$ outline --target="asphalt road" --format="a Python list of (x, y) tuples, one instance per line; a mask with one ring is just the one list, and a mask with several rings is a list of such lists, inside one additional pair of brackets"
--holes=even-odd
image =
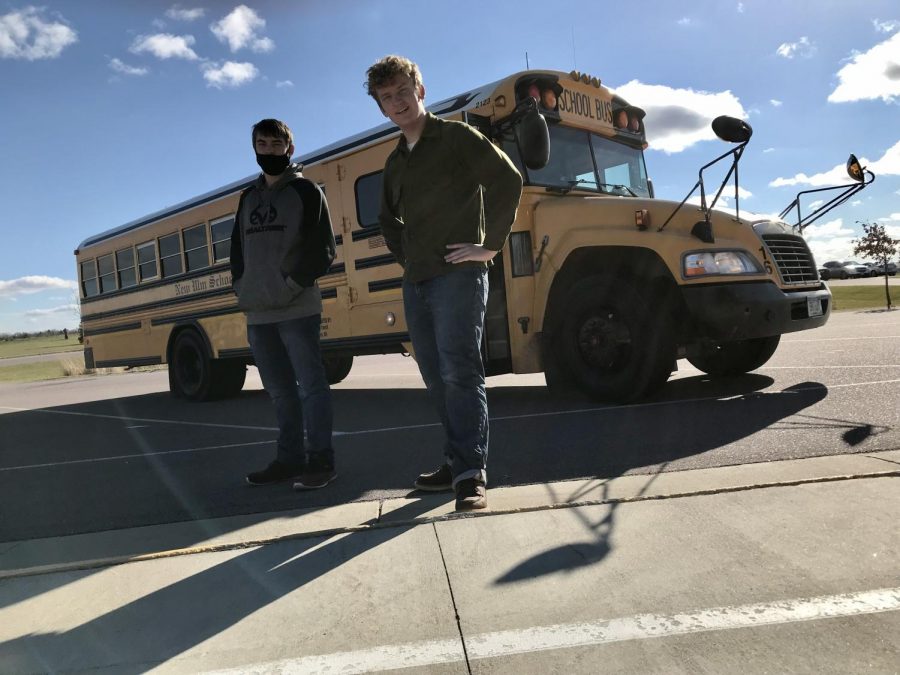
[[(407, 495), (414, 476), (440, 463), (441, 435), (412, 360), (397, 356), (360, 358), (347, 380), (334, 388), (339, 479), (326, 490), (295, 494), (288, 484), (254, 489), (244, 483), (245, 473), (263, 467), (272, 457), (276, 421), (254, 371), (240, 397), (203, 405), (176, 401), (168, 396), (166, 372), (136, 373), (0, 386), (0, 542), (240, 514), (269, 512)], [(786, 335), (771, 361), (752, 375), (712, 381), (684, 361), (662, 391), (650, 401), (618, 407), (551, 397), (540, 374), (488, 378), (492, 422), (489, 482), (495, 487), (594, 477), (611, 477), (900, 448), (900, 311), (837, 312), (823, 329)]]

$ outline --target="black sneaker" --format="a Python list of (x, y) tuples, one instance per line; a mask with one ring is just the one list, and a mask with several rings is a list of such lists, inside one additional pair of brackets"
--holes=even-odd
[(305, 468), (293, 485), (294, 490), (310, 490), (323, 488), (337, 478), (337, 474), (335, 468), (333, 459), (326, 459), (310, 456), (308, 460)]
[(487, 508), (486, 492), (486, 488), (485, 484), (474, 478), (470, 478), (459, 481), (456, 485), (456, 511), (467, 511)]
[(251, 485), (256, 486), (270, 485), (290, 480), (300, 475), (303, 469), (302, 466), (289, 465), (274, 459), (264, 470), (250, 473), (246, 476), (246, 482)]
[(439, 469), (429, 473), (424, 473), (418, 476), (414, 483), (414, 487), (419, 490), (433, 492), (448, 491), (452, 489), (452, 473), (449, 464), (443, 464)]

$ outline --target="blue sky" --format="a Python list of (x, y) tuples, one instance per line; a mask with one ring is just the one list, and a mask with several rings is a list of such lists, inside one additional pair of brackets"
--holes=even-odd
[(681, 200), (695, 182), (697, 169), (726, 148), (708, 131), (708, 122), (721, 113), (743, 117), (755, 128), (741, 164), (742, 212), (777, 214), (799, 190), (842, 180), (846, 156), (852, 151), (878, 175), (873, 185), (806, 231), (817, 260), (851, 257), (851, 240), (861, 233), (855, 221), (881, 221), (900, 238), (900, 8), (895, 1), (699, 0), (689, 4), (655, 1), (624, 4), (621, 12), (605, 10), (613, 3), (558, 4), (533, 1), (458, 0), (452, 3), (405, 0), (328, 0), (171, 3), (148, 0), (51, 0), (35, 5), (0, 0), (0, 195), (2, 199), (0, 263), (0, 333), (77, 326), (74, 249), (84, 238), (244, 177), (256, 171), (249, 135), (251, 124), (263, 117), (283, 118), (295, 132), (298, 153), (308, 152), (385, 121), (363, 87), (366, 67), (386, 53), (401, 53), (420, 63), (430, 103), (526, 68), (526, 54), (531, 67), (591, 73), (647, 112), (647, 166), (659, 197)]

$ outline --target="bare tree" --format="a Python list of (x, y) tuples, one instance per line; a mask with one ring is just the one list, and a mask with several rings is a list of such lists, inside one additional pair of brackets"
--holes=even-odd
[(890, 295), (887, 269), (889, 260), (897, 254), (900, 243), (900, 239), (893, 239), (888, 235), (884, 226), (877, 223), (856, 221), (864, 230), (865, 236), (852, 241), (854, 247), (853, 251), (854, 255), (875, 260), (881, 264), (885, 281), (885, 289), (887, 308), (891, 310), (892, 304)]

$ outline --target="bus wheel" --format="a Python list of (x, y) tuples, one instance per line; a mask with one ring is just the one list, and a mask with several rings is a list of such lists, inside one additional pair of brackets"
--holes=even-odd
[(329, 384), (336, 384), (344, 380), (348, 375), (352, 367), (353, 361), (353, 356), (333, 355), (323, 355), (323, 362), (325, 369), (327, 380)]
[(688, 361), (698, 369), (710, 375), (717, 376), (730, 376), (743, 374), (759, 368), (769, 360), (776, 350), (780, 341), (780, 335), (769, 337), (759, 338), (716, 344), (703, 344), (693, 345), (688, 348), (686, 356)]
[(555, 377), (547, 380), (552, 385), (554, 379), (574, 385), (597, 400), (618, 403), (629, 402), (660, 387), (667, 380), (675, 361), (674, 333), (664, 307), (652, 309), (630, 283), (597, 276), (583, 280), (570, 288), (561, 324), (551, 343), (550, 353), (557, 362), (548, 364)]
[(185, 330), (178, 335), (173, 346), (169, 366), (170, 389), (173, 395), (179, 398), (198, 401), (209, 400), (213, 383), (212, 370), (212, 364), (203, 341), (199, 334), (193, 330)]

